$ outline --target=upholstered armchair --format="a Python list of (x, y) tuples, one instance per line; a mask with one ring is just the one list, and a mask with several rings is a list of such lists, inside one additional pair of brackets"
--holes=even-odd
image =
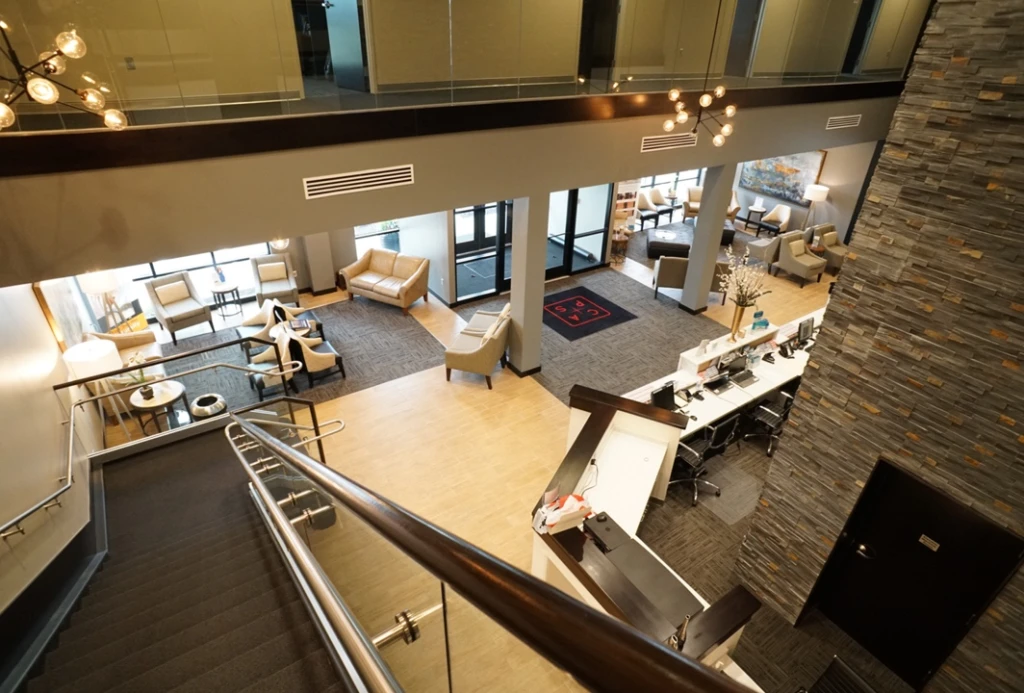
[(654, 187), (650, 192), (650, 200), (654, 205), (659, 216), (658, 224), (660, 224), (660, 216), (668, 213), (670, 221), (674, 210), (672, 203), (664, 196), (660, 189)]
[(202, 302), (187, 272), (180, 272), (149, 280), (144, 282), (158, 322), (171, 334), (172, 342), (176, 345), (176, 331), (205, 322), (210, 323), (211, 331), (215, 331), (210, 307)]
[(779, 237), (779, 256), (777, 261), (770, 266), (774, 276), (781, 269), (792, 275), (800, 278), (802, 289), (807, 280), (816, 277), (819, 282), (826, 265), (826, 260), (811, 253), (807, 248), (802, 231), (795, 231), (784, 234)]
[[(270, 331), (278, 322), (272, 310), (258, 312), (244, 321), (242, 325), (235, 328), (238, 339), (272, 341)], [(251, 341), (240, 345), (243, 352), (251, 358), (252, 354), (263, 350), (265, 345), (256, 341)], [(263, 304), (272, 308), (273, 304), (268, 301)]]
[(686, 187), (685, 195), (683, 201), (683, 221), (685, 222), (688, 217), (698, 217), (703, 188), (698, 186)]
[(492, 387), (491, 374), (499, 361), (505, 366), (505, 351), (509, 327), (512, 322), (508, 317), (494, 321), (483, 334), (463, 330), (445, 351), (446, 380), (450, 381), (453, 369), (484, 375), (489, 391)]
[(769, 266), (777, 260), (780, 241), (779, 235), (768, 238), (761, 238), (751, 241), (746, 244), (746, 248), (749, 252), (749, 257), (766, 265)]
[[(263, 371), (263, 373), (250, 374), (249, 378), (251, 387), (256, 390), (260, 401), (264, 399), (265, 391), (273, 387), (282, 386), (286, 395), (289, 387), (297, 394), (299, 389), (292, 380), (293, 373), (289, 371), (280, 376), (279, 366), (283, 365), (284, 369), (289, 369), (290, 353), (290, 343), (293, 333), (287, 330), (281, 330), (275, 341), (276, 347), (268, 346), (251, 359), (249, 367)], [(281, 364), (277, 360), (280, 352)]]
[(791, 216), (791, 208), (783, 204), (778, 204), (761, 219), (757, 233), (767, 231), (774, 236), (787, 231)]
[(845, 260), (848, 253), (848, 248), (839, 241), (837, 232), (832, 224), (822, 225), (820, 233), (820, 244), (823, 248), (823, 256), (826, 261), (826, 267), (834, 273), (832, 274), (838, 274)]
[(726, 287), (725, 283), (726, 277), (729, 271), (729, 264), (726, 262), (717, 262), (715, 272), (710, 289), (710, 293), (721, 294), (721, 302), (725, 305), (726, 297)]
[(643, 191), (640, 191), (637, 196), (637, 200), (636, 209), (641, 221), (640, 230), (643, 231), (645, 223), (649, 220), (654, 220), (654, 226), (657, 227), (660, 214), (656, 206), (651, 201), (647, 194)]
[(342, 357), (330, 343), (320, 338), (300, 337), (292, 332), (289, 337), (300, 346), (305, 371), (307, 375), (309, 387), (312, 387), (315, 379), (329, 376), (334, 368), (337, 368), (343, 378), (346, 378)]
[(664, 288), (683, 289), (688, 267), (688, 258), (662, 256), (656, 261), (655, 265), (653, 286), (655, 298), (657, 298), (659, 289)]
[(500, 320), (504, 320), (510, 315), (511, 307), (510, 303), (506, 303), (501, 311), (492, 311), (478, 310), (472, 317), (467, 325), (462, 331), (463, 333), (483, 335), (491, 326)]
[(735, 190), (733, 190), (729, 207), (726, 214), (726, 219), (731, 222), (735, 222), (736, 217), (741, 208)]
[(256, 295), (257, 303), (261, 305), (268, 299), (277, 299), (281, 302), (298, 304), (299, 300), (297, 286), (289, 253), (275, 253), (250, 259), (256, 287)]

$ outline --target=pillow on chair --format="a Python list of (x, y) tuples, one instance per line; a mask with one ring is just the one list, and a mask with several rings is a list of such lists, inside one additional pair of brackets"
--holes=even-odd
[(191, 297), (187, 285), (181, 280), (160, 286), (154, 288), (158, 298), (162, 305), (166, 306)]
[(793, 241), (789, 243), (790, 251), (794, 257), (798, 257), (804, 255), (806, 251), (804, 242), (799, 239)]
[(260, 282), (268, 282), (287, 279), (287, 272), (285, 263), (281, 262), (263, 263), (258, 266), (258, 271)]

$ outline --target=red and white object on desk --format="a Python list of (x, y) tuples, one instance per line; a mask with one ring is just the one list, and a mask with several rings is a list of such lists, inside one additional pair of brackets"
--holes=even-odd
[(590, 505), (582, 496), (571, 494), (560, 498), (539, 508), (535, 514), (533, 526), (538, 533), (545, 533), (556, 534), (562, 531), (576, 527), (592, 513)]

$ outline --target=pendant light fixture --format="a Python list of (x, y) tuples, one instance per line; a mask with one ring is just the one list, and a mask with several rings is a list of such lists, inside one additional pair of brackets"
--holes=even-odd
[[(663, 128), (665, 132), (672, 132), (678, 124), (685, 124), (693, 117), (692, 133), (696, 134), (701, 125), (712, 135), (712, 144), (717, 147), (724, 146), (727, 137), (733, 135), (734, 127), (731, 122), (723, 122), (718, 118), (729, 119), (734, 117), (738, 108), (731, 104), (726, 106), (719, 113), (713, 113), (711, 109), (717, 99), (723, 99), (728, 91), (724, 85), (717, 85), (710, 93), (707, 89), (717, 36), (717, 31), (721, 14), (722, 4), (720, 0), (705, 74), (702, 92), (697, 101), (698, 105), (695, 115), (687, 110), (681, 89), (673, 87), (667, 93), (669, 101), (674, 103), (675, 116), (664, 121)], [(708, 122), (713, 120), (714, 126)]]
[[(123, 111), (112, 108), (105, 108), (111, 89), (88, 72), (80, 75), (88, 86), (78, 89), (54, 78), (67, 71), (67, 59), (78, 60), (87, 54), (87, 44), (73, 27), (59, 33), (54, 41), (56, 47), (39, 54), (37, 62), (28, 64), (21, 62), (12, 44), (10, 36), (12, 29), (9, 23), (0, 18), (0, 33), (2, 40), (0, 55), (10, 66), (4, 66), (0, 60), (0, 82), (6, 82), (7, 92), (0, 92), (0, 129), (11, 127), (16, 122), (16, 115), (11, 105), (23, 97), (40, 104), (48, 105), (59, 104), (100, 117), (108, 128), (117, 131), (124, 130), (129, 123)], [(61, 97), (66, 93), (75, 97), (70, 101), (62, 101)], [(8, 69), (13, 69), (13, 74), (7, 74)]]

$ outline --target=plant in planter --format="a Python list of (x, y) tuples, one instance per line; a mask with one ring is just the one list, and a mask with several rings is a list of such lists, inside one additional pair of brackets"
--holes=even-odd
[(148, 379), (142, 367), (146, 363), (146, 359), (140, 353), (136, 352), (131, 355), (124, 363), (128, 366), (138, 366), (138, 369), (127, 373), (135, 383), (143, 384), (143, 387), (139, 388), (140, 393), (144, 399), (151, 399), (153, 396), (153, 390), (151, 386), (146, 383)]
[(728, 257), (728, 269), (721, 273), (723, 287), (731, 301), (735, 304), (735, 308), (730, 332), (729, 341), (735, 342), (741, 325), (746, 308), (755, 306), (758, 299), (770, 293), (763, 286), (766, 274), (765, 268), (759, 263), (749, 264), (749, 249), (741, 256), (735, 255), (731, 248), (726, 248), (726, 253)]

